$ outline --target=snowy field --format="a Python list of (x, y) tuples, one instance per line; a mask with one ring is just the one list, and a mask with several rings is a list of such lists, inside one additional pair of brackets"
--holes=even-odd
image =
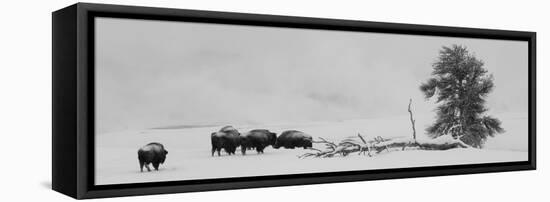
[[(223, 152), (221, 157), (211, 155), (210, 133), (218, 130), (223, 126), (187, 127), (167, 129), (151, 129), (135, 131), (128, 131), (98, 134), (96, 138), (96, 184), (114, 184), (218, 178), (306, 173), (413, 167), (522, 161), (528, 160), (527, 145), (527, 114), (495, 114), (503, 123), (503, 127), (506, 132), (488, 140), (485, 149), (455, 149), (443, 151), (426, 151), (416, 150), (396, 151), (380, 154), (373, 157), (361, 156), (352, 154), (346, 157), (324, 158), (312, 158), (300, 159), (296, 157), (308, 151), (301, 149), (274, 149), (270, 147), (266, 148), (264, 154), (258, 154), (254, 151), (248, 151), (246, 156), (241, 155), (239, 150), (237, 155), (229, 156)], [(396, 117), (328, 122), (258, 125), (243, 125), (233, 124), (241, 133), (253, 129), (268, 129), (279, 134), (283, 131), (293, 129), (305, 132), (313, 136), (315, 141), (319, 136), (336, 142), (350, 136), (356, 136), (358, 132), (369, 140), (379, 135), (386, 138), (405, 137), (411, 136), (411, 126), (408, 116)], [(165, 164), (161, 165), (159, 171), (140, 172), (137, 156), (137, 149), (150, 142), (161, 142), (169, 152)], [(428, 138), (423, 134), (424, 128), (434, 119), (429, 116), (417, 116), (417, 126), (418, 139)], [(323, 145), (314, 144), (314, 147), (322, 149)]]

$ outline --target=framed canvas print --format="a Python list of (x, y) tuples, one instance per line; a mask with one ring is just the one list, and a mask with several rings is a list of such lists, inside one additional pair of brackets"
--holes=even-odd
[(535, 170), (535, 100), (536, 33), (530, 32), (449, 27), (221, 12), (78, 3), (53, 13), (53, 189), (75, 198), (88, 198), (246, 188), (461, 174), (525, 170)]

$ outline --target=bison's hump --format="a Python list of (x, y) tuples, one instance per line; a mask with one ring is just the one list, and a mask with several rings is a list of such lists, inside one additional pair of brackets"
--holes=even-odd
[(139, 149), (141, 151), (147, 152), (148, 151), (164, 151), (164, 146), (162, 144), (156, 143), (151, 143), (149, 144), (148, 144), (144, 146)]
[(304, 133), (302, 131), (294, 130), (288, 130), (286, 131), (282, 132), (284, 133)]
[(219, 138), (225, 135), (225, 133), (221, 132), (214, 132), (216, 133), (212, 133), (211, 137), (214, 139)]
[(163, 149), (164, 149), (164, 148), (163, 144), (157, 142), (153, 142), (146, 145), (147, 146), (157, 146)]
[(280, 135), (285, 136), (310, 136), (305, 133), (300, 131), (294, 130), (287, 130), (289, 131), (285, 131)]
[(237, 129), (236, 129), (232, 126), (229, 125), (227, 126), (222, 127), (219, 131), (222, 132), (237, 131)]

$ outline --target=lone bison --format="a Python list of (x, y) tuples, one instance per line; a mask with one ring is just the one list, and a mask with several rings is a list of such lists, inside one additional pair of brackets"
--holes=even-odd
[(158, 171), (159, 165), (164, 163), (168, 152), (164, 147), (163, 145), (159, 143), (154, 142), (146, 145), (142, 147), (138, 150), (138, 158), (141, 172), (143, 172), (143, 167), (145, 166), (149, 172), (151, 170), (148, 164), (152, 163), (154, 168)]
[(263, 153), (264, 148), (270, 145), (275, 145), (276, 139), (277, 139), (276, 134), (264, 129), (256, 129), (248, 132), (240, 136), (241, 150), (242, 154), (246, 156), (246, 150), (250, 148), (255, 148), (258, 154), (259, 153)]
[(214, 154), (217, 150), (218, 156), (220, 156), (220, 150), (223, 148), (229, 155), (234, 154), (235, 154), (236, 148), (239, 147), (240, 143), (240, 134), (236, 129), (231, 126), (225, 126), (218, 131), (211, 134), (212, 152), (212, 156), (214, 156)]
[(292, 149), (296, 147), (303, 147), (304, 149), (313, 147), (312, 146), (312, 137), (309, 135), (299, 131), (293, 130), (283, 132), (278, 138), (273, 148), (277, 149), (281, 147)]

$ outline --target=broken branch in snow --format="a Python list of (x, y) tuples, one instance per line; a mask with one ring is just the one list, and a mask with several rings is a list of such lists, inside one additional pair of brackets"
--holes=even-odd
[(370, 141), (366, 141), (362, 135), (358, 134), (357, 138), (353, 137), (342, 140), (340, 143), (336, 144), (320, 137), (320, 141), (314, 141), (314, 143), (320, 143), (325, 144), (326, 149), (324, 150), (313, 148), (308, 148), (313, 151), (299, 156), (299, 158), (314, 157), (330, 158), (338, 155), (342, 156), (346, 156), (352, 153), (358, 152), (358, 155), (367, 155), (371, 158), (373, 156), (372, 151), (376, 154), (386, 151), (389, 152), (408, 149), (429, 150), (445, 150), (457, 148), (471, 148), (466, 144), (458, 139), (442, 137), (433, 140), (423, 141), (419, 141), (408, 138), (385, 139), (379, 136)]
[(319, 137), (319, 141), (313, 141), (313, 143), (320, 143), (325, 145), (325, 150), (322, 150), (314, 148), (307, 148), (316, 152), (306, 153), (302, 155), (298, 156), (299, 158), (312, 157), (322, 157), (324, 158), (329, 157), (333, 157), (337, 155), (346, 156), (351, 153), (358, 152), (359, 155), (364, 154), (362, 155), (367, 155), (371, 156), (369, 146), (367, 141), (359, 134), (358, 135), (359, 141), (352, 138), (343, 139), (338, 145), (323, 138)]

